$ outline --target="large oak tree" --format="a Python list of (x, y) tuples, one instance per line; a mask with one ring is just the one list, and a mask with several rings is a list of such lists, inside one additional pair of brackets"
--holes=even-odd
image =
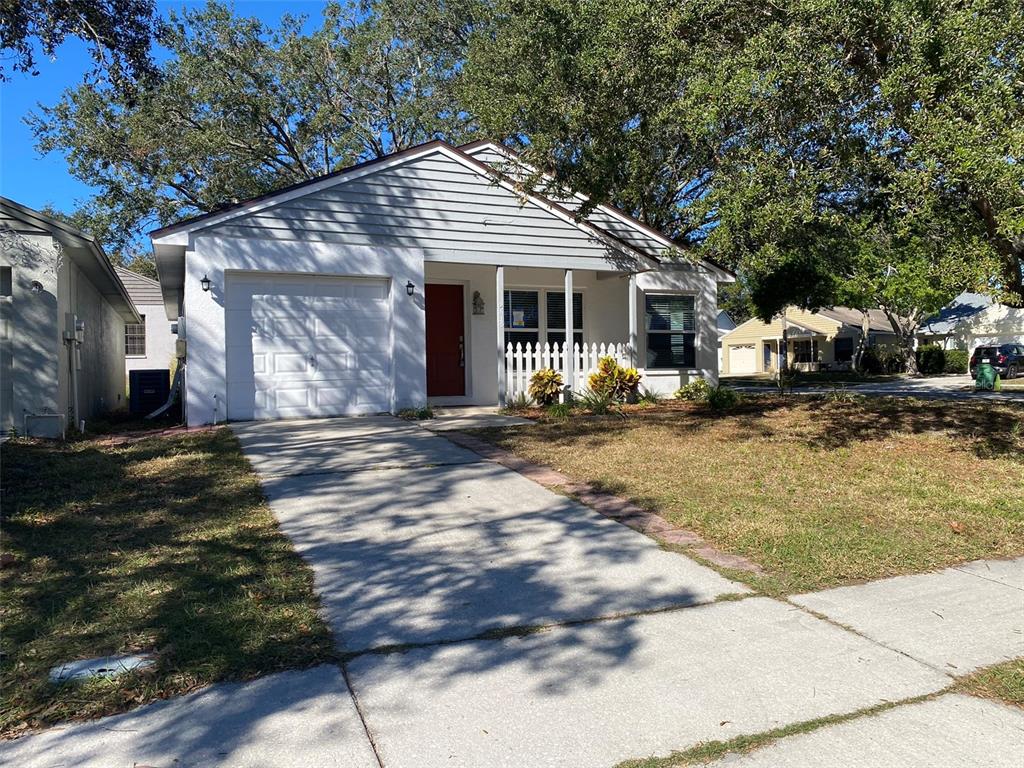
[(885, 308), (913, 367), (912, 340), (920, 320), (965, 288), (983, 288), (1018, 302), (1024, 293), (1024, 5), (1008, 0), (701, 0), (500, 0), (494, 25), (472, 37), (464, 94), (484, 129), (519, 144), (533, 163), (557, 180), (623, 206), (654, 225), (666, 228), (688, 247), (742, 269), (759, 315), (770, 316), (791, 303), (812, 307), (833, 303)]

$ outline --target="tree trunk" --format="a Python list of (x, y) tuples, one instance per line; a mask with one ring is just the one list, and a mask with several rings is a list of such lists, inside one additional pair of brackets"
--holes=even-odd
[(862, 310), (861, 331), (854, 359), (854, 369), (863, 372), (862, 364), (864, 352), (867, 348), (870, 325), (870, 318), (867, 311)]
[(901, 317), (882, 307), (897, 339), (897, 343), (903, 359), (905, 371), (912, 375), (919, 375), (919, 370), (917, 365), (915, 344), (917, 331), (919, 330), (921, 313), (915, 310), (907, 317)]

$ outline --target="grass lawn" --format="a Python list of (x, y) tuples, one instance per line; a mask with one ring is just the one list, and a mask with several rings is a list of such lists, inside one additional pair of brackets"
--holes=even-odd
[(1024, 709), (1024, 657), (981, 670), (959, 681), (958, 688), (964, 692), (983, 697), (996, 699)]
[[(793, 387), (826, 386), (833, 384), (847, 384), (880, 383), (898, 381), (908, 377), (900, 374), (875, 375), (865, 374), (855, 371), (830, 371), (808, 372), (796, 372), (796, 376)], [(746, 386), (769, 387), (776, 387), (776, 380), (773, 374), (765, 373), (763, 374), (735, 375), (724, 375), (720, 378), (722, 383), (733, 387)]]
[(865, 399), (849, 403), (831, 402), (827, 397), (751, 397), (727, 415), (715, 414), (703, 406), (674, 403), (621, 416), (578, 416), (531, 426), (484, 431), (480, 435), (527, 458), (626, 497), (680, 525), (700, 533), (721, 550), (746, 556), (766, 568), (766, 576), (736, 575), (769, 594), (785, 594), (903, 573), (924, 571), (972, 559), (1024, 555), (1024, 407), (1008, 403)]
[[(308, 666), (334, 657), (329, 631), (318, 615), (311, 573), (276, 526), (256, 480), (230, 431), (224, 429), (117, 443), (95, 438), (64, 444), (17, 440), (2, 445), (3, 552), (16, 560), (2, 571), (0, 670), (0, 734), (8, 736), (65, 719), (99, 716), (226, 679), (244, 679), (285, 668)], [(148, 671), (123, 675), (110, 681), (55, 685), (47, 681), (50, 668), (65, 661), (126, 652), (153, 654), (157, 664)]]

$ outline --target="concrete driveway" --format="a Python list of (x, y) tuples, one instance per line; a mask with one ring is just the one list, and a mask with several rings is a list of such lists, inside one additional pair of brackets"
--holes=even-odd
[(743, 593), (749, 590), (686, 558), (663, 550), (652, 540), (413, 424), (389, 416), (295, 422), (261, 422), (234, 427), (284, 530), (313, 569), (326, 614), (342, 651), (350, 653), (385, 647), (467, 639), (508, 629), (583, 620), (706, 603), (728, 593)]

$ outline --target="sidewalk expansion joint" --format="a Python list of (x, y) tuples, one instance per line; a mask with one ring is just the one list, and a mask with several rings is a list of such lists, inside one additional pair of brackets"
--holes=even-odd
[(957, 566), (953, 566), (952, 569), (964, 574), (971, 576), (1002, 586), (1024, 592), (1024, 587), (1020, 587), (995, 579), (986, 576), (978, 573), (975, 571), (969, 571)]
[(346, 662), (340, 661), (339, 667), (355, 709), (363, 728), (376, 762), (379, 768), (384, 768), (384, 763), (378, 746), (371, 731), (363, 709), (354, 688), (347, 669)]
[(608, 614), (592, 617), (539, 624), (498, 627), (471, 635), (461, 637), (417, 642), (395, 643), (369, 647), (357, 650), (339, 650), (338, 654), (343, 664), (362, 656), (373, 655), (387, 655), (428, 648), (432, 648), (486, 640), (498, 641), (511, 638), (525, 637), (563, 628), (568, 628), (661, 614), (709, 607), (721, 602), (729, 602), (764, 596), (758, 592), (726, 592), (710, 600), (699, 602), (690, 602), (675, 604), (657, 608)]
[(874, 645), (904, 657), (916, 663), (955, 680), (956, 675), (949, 670), (920, 659), (900, 649), (888, 645), (830, 617), (813, 609), (794, 603), (787, 597), (780, 597), (779, 599), (795, 609), (856, 636)]
[(413, 469), (427, 469), (460, 466), (471, 466), (486, 463), (482, 458), (465, 461), (443, 462), (397, 463), (393, 464), (384, 463), (372, 466), (345, 468), (307, 470), (292, 472), (270, 472), (256, 469), (260, 479), (282, 479), (292, 477), (302, 477), (328, 475), (340, 475)]

